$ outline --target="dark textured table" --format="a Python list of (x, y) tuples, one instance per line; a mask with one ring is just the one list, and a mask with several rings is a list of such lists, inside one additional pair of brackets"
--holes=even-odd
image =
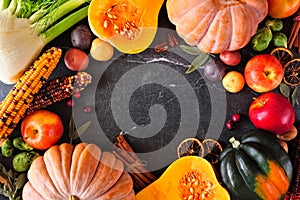
[[(230, 94), (223, 89), (221, 82), (212, 82), (204, 78), (202, 68), (188, 75), (184, 74), (194, 57), (184, 53), (179, 47), (169, 48), (166, 52), (157, 53), (153, 50), (154, 46), (162, 41), (166, 41), (169, 32), (176, 34), (173, 26), (166, 17), (165, 6), (160, 13), (159, 27), (156, 38), (152, 46), (142, 53), (134, 55), (122, 54), (116, 51), (112, 60), (105, 62), (97, 62), (91, 59), (90, 65), (87, 70), (93, 77), (92, 84), (82, 92), (80, 99), (74, 99), (75, 104), (72, 109), (67, 106), (65, 100), (47, 108), (61, 116), (65, 127), (65, 133), (60, 143), (69, 141), (68, 134), (68, 126), (70, 115), (74, 114), (75, 123), (77, 127), (88, 121), (92, 122), (87, 131), (80, 137), (80, 141), (97, 143), (103, 150), (110, 150), (117, 135), (122, 131), (127, 132), (126, 138), (141, 158), (147, 161), (147, 168), (158, 176), (173, 161), (177, 158), (177, 146), (184, 139), (190, 137), (197, 137), (201, 139), (210, 138), (218, 140), (224, 146), (228, 145), (228, 139), (233, 136), (238, 138), (248, 131), (254, 128), (247, 115), (249, 106), (253, 97), (260, 95), (254, 92), (246, 86), (240, 93)], [(61, 47), (65, 51), (71, 46), (69, 38), (69, 30), (46, 47), (55, 46)], [(242, 119), (231, 132), (225, 128), (225, 122), (235, 113), (241, 113)], [(62, 59), (58, 66), (53, 73), (51, 78), (75, 73), (65, 68)], [(241, 50), (244, 59), (236, 70), (243, 71), (246, 61), (255, 54), (247, 47)], [(0, 101), (4, 98), (13, 85), (0, 84)], [(285, 26), (284, 31), (288, 32), (291, 24), (291, 19), (285, 19)], [(11, 167), (10, 160), (0, 156), (1, 162), (5, 163), (7, 167)], [(300, 116), (300, 106), (296, 105), (295, 110), (298, 121)], [(83, 108), (90, 105), (93, 110), (89, 113), (84, 113)], [(20, 134), (19, 125), (14, 131), (13, 136)], [(79, 23), (87, 23), (86, 19)], [(293, 148), (289, 152), (293, 155)]]

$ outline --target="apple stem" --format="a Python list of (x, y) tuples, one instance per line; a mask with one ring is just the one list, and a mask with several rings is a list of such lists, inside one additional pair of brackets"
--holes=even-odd
[(257, 97), (253, 97), (253, 100), (261, 104), (261, 105), (265, 105), (265, 102), (256, 98)]

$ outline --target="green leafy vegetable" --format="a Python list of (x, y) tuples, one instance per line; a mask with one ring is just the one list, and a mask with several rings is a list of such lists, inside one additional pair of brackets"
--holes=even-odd
[(273, 36), (271, 29), (267, 27), (263, 27), (265, 28), (260, 28), (256, 33), (251, 39), (251, 45), (253, 50), (258, 51), (262, 51), (266, 49), (271, 41)]
[(273, 31), (281, 31), (283, 27), (283, 21), (279, 19), (270, 19), (266, 21), (265, 25)]
[(288, 40), (286, 34), (285, 34), (281, 32), (275, 32), (273, 35), (272, 41), (273, 41), (274, 46), (280, 47), (284, 47), (287, 48), (287, 42)]
[(13, 139), (13, 146), (18, 149), (22, 151), (30, 151), (34, 149), (21, 138), (23, 137), (17, 137)]
[(38, 157), (40, 155), (36, 152), (32, 151), (28, 152), (22, 152), (14, 156), (13, 161), (13, 169), (18, 172), (23, 172), (29, 169), (29, 168), (31, 164), (34, 160), (34, 159)]
[(9, 200), (21, 200), (21, 190), (23, 187), (26, 181), (26, 174), (24, 173), (18, 173), (12, 170), (7, 171), (7, 170), (3, 164), (1, 162), (0, 164), (0, 194), (9, 198)]
[(89, 0), (60, 0), (56, 1), (44, 0), (46, 1), (38, 0), (0, 0), (0, 54), (1, 70), (0, 81), (7, 83), (12, 83), (11, 79), (22, 72), (37, 58), (44, 46), (62, 33), (87, 16)]
[(11, 143), (10, 139), (5, 139), (2, 144), (1, 148), (1, 152), (3, 156), (8, 157), (12, 156), (13, 152), (14, 152), (14, 148), (12, 142)]

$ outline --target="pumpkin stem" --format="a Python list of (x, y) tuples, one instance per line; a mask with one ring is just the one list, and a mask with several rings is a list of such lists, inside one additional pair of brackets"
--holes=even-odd
[(69, 200), (79, 200), (79, 198), (73, 195), (70, 195), (69, 198)]
[(240, 142), (233, 137), (232, 136), (229, 140), (229, 141), (232, 145), (233, 148), (239, 148), (240, 144)]

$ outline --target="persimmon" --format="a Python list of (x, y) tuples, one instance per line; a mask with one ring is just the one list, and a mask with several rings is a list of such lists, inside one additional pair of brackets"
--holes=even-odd
[(300, 4), (300, 1), (298, 0), (268, 0), (268, 13), (271, 17), (276, 18), (286, 18), (296, 13), (299, 8)]

